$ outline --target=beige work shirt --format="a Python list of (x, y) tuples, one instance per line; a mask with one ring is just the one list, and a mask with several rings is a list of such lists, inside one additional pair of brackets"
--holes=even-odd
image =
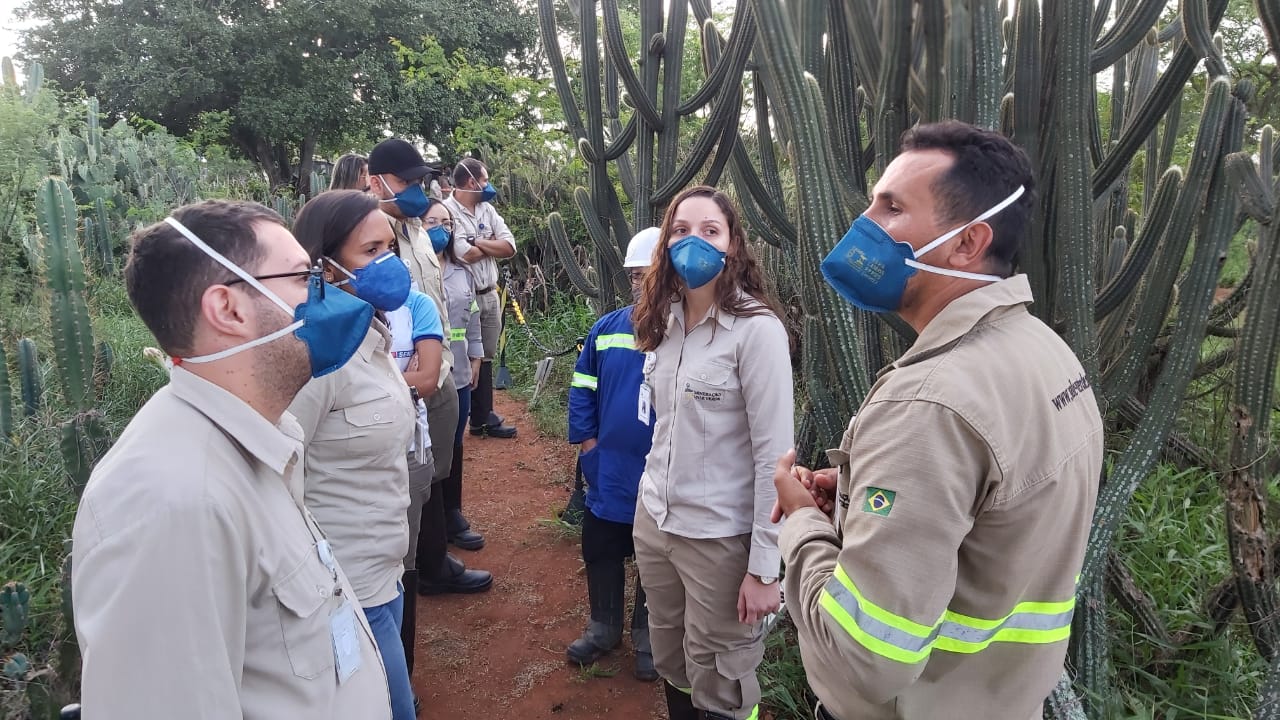
[(391, 718), (385, 671), (363, 613), (354, 606), (361, 668), (340, 684), (336, 670), (330, 620), (355, 594), (339, 568), (336, 581), (316, 550), (323, 533), (303, 505), (301, 428), (287, 412), (276, 426), (229, 392), (179, 367), (172, 370), (171, 381), (145, 404), (92, 474), (80, 503), (73, 530), (73, 600), (76, 630), (83, 657), (81, 700), (89, 717), (167, 720), (177, 717), (258, 720), (289, 718)]
[(452, 367), (453, 359), (450, 349), (450, 326), (444, 285), (439, 257), (433, 252), (431, 243), (419, 219), (404, 220), (387, 216), (396, 234), (400, 257), (408, 264), (411, 275), (418, 289), (429, 296), (435, 302), (442, 322), (444, 339), (440, 373), (437, 388), (442, 386)]
[(338, 371), (310, 381), (298, 394), (290, 407), (305, 433), (305, 503), (329, 537), (338, 560), (347, 573), (362, 607), (375, 607), (391, 601), (397, 596), (397, 582), (403, 574), (402, 561), (408, 549), (409, 478), (405, 449), (411, 444), (417, 416), (406, 382), (390, 354), (391, 340), (387, 327), (375, 319), (357, 353)]
[(496, 287), (499, 278), (498, 261), (487, 255), (473, 262), (467, 262), (461, 258), (474, 247), (474, 241), (478, 239), (498, 239), (506, 242), (514, 252), (516, 245), (514, 236), (501, 216), (490, 202), (478, 203), (473, 214), (452, 196), (443, 202), (454, 214), (455, 225), (454, 255), (470, 275), (474, 290), (479, 291)]
[(723, 538), (751, 533), (748, 571), (761, 577), (777, 577), (779, 573), (778, 526), (769, 519), (777, 497), (773, 477), (777, 459), (792, 446), (794, 409), (788, 338), (782, 324), (773, 314), (739, 317), (713, 309), (686, 334), (682, 302), (673, 302), (664, 341), (646, 357), (645, 375), (656, 419), (652, 444), (639, 485), (639, 500), (661, 530), (688, 538)]
[(1041, 704), (1062, 674), (1078, 577), (1090, 528), (1103, 460), (1103, 424), (1082, 366), (1064, 341), (1025, 308), (1033, 299), (1025, 276), (1019, 275), (969, 293), (949, 304), (923, 331), (913, 346), (881, 374), (830, 459), (840, 469), (835, 524), (815, 508), (788, 516), (780, 539), (787, 570), (784, 589), (810, 683), (828, 711), (841, 720), (984, 718), (1018, 720), (1040, 717)]

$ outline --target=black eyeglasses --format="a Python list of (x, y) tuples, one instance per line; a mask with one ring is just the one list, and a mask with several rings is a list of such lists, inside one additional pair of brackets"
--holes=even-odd
[[(317, 267), (306, 270), (282, 273), (270, 274), (266, 275), (252, 276), (255, 280), (259, 281), (280, 278), (303, 277), (309, 277), (312, 273), (320, 271)], [(245, 282), (244, 278), (240, 277), (235, 277), (221, 284), (229, 286), (238, 283)]]

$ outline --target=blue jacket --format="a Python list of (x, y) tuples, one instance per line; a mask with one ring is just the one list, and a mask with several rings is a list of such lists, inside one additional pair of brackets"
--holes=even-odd
[(652, 441), (654, 417), (651, 408), (648, 425), (638, 420), (639, 394), (643, 379), (644, 354), (635, 349), (632, 320), (632, 305), (601, 317), (591, 329), (577, 363), (569, 392), (569, 442), (578, 443), (591, 438), (597, 438), (597, 446), (580, 457), (587, 486), (586, 505), (598, 518), (631, 525), (634, 518), (638, 485)]

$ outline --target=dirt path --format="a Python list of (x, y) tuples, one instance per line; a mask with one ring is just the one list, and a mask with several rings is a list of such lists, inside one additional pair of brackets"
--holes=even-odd
[(422, 720), (501, 718), (582, 720), (599, 718), (665, 719), (660, 683), (642, 683), (632, 678), (633, 660), (629, 641), (598, 664), (617, 673), (611, 677), (590, 676), (565, 660), (564, 648), (583, 631), (587, 617), (586, 591), (578, 541), (541, 522), (565, 505), (573, 477), (573, 449), (560, 439), (540, 436), (522, 404), (497, 392), (497, 411), (520, 428), (517, 440), (466, 438), (464, 508), (472, 525), (486, 536), (486, 548), (475, 553), (449, 548), (470, 566), (494, 572), (495, 584), (489, 592), (478, 595), (419, 598), (416, 665), (412, 683), (423, 704)]

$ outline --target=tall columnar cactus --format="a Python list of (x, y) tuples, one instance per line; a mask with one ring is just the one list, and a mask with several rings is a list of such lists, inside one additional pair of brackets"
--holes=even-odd
[(25, 585), (17, 582), (9, 582), (0, 588), (0, 647), (11, 648), (15, 646), (21, 638), (28, 624), (30, 595)]
[(115, 263), (111, 223), (105, 200), (99, 197), (94, 200), (94, 208), (92, 214), (84, 220), (84, 245), (93, 259), (94, 266), (99, 274), (111, 274), (115, 268)]
[(60, 180), (51, 177), (43, 183), (37, 196), (37, 213), (41, 231), (45, 240), (46, 280), (51, 292), (51, 330), (55, 349), (56, 363), (66, 399), (75, 408), (85, 410), (92, 406), (94, 344), (85, 293), (85, 270), (76, 234), (76, 209), (70, 188)]
[[(866, 191), (897, 152), (900, 131), (916, 123), (953, 117), (1002, 130), (1029, 154), (1038, 195), (1021, 263), (1037, 298), (1031, 311), (1061, 331), (1085, 364), (1111, 425), (1130, 431), (1100, 495), (1083, 579), (1072, 667), (1088, 699), (1109, 697), (1103, 568), (1131, 498), (1166, 443), (1191, 378), (1231, 362), (1253, 364), (1237, 376), (1238, 468), (1268, 451), (1264, 419), (1277, 363), (1277, 302), (1269, 269), (1276, 198), (1274, 148), (1263, 152), (1257, 168), (1240, 156), (1248, 83), (1234, 87), (1214, 37), (1229, 0), (1184, 0), (1172, 22), (1162, 22), (1163, 0), (1094, 3), (1079, 0), (923, 0), (888, 4), (865, 0), (739, 0), (727, 41), (708, 24), (707, 0), (639, 0), (640, 43), (625, 48), (616, 0), (581, 1), (582, 77), (572, 84), (560, 50), (552, 0), (540, 0), (543, 37), (565, 113), (593, 179), (579, 202), (597, 253), (598, 286), (579, 273), (583, 292), (610, 294), (608, 264), (624, 243), (621, 194), (631, 199), (633, 223), (650, 223), (680, 185), (707, 178), (731, 184), (753, 235), (775, 246), (759, 248), (773, 272), (802, 345), (802, 444), (829, 447), (867, 392), (874, 372), (913, 339), (913, 331), (897, 318), (871, 316), (842, 304), (822, 280), (817, 265), (867, 202)], [(1258, 548), (1268, 546), (1259, 476), (1245, 474), (1229, 518), (1237, 575), (1255, 584), (1241, 593), (1259, 649), (1269, 657), (1280, 640), (1278, 616)], [(1236, 202), (1264, 228), (1247, 278), (1223, 303), (1211, 309), (1223, 253), (1239, 227)], [(1187, 167), (1173, 165), (1182, 126), (1184, 88), (1200, 67), (1208, 90)], [(705, 81), (696, 89), (680, 87), (680, 59), (690, 13), (703, 31)], [(1221, 334), (1244, 311), (1240, 348), (1202, 363), (1199, 352), (1208, 324)], [(1059, 688), (1047, 712), (1054, 718), (1079, 714), (1070, 679)], [(706, 131), (680, 144), (679, 122), (691, 107), (705, 107)], [(1271, 0), (1256, 2), (1269, 38), (1280, 32), (1280, 12)], [(1095, 96), (1102, 77), (1110, 94), (1104, 115)], [(753, 116), (745, 123), (738, 115), (749, 91)], [(554, 245), (572, 261), (562, 232)], [(597, 35), (603, 22), (605, 58), (601, 61)], [(1106, 707), (1087, 705), (1092, 718)]]
[(13, 432), (13, 421), (12, 388), (10, 378), (7, 353), (4, 346), (0, 343), (0, 442), (5, 443), (9, 442)]
[(1239, 338), (1230, 411), (1233, 428), (1228, 477), (1224, 481), (1228, 538), (1239, 593), (1248, 626), (1260, 650), (1280, 658), (1280, 603), (1277, 599), (1266, 516), (1268, 468), (1265, 460), (1272, 450), (1270, 429), (1274, 396), (1277, 359), (1280, 354), (1280, 204), (1275, 199), (1280, 182), (1273, 165), (1274, 132), (1271, 126), (1263, 128), (1258, 165), (1245, 153), (1236, 153), (1227, 158), (1228, 170), (1243, 194), (1245, 211), (1262, 226), (1255, 261), (1257, 289), (1250, 293)]
[(94, 466), (110, 446), (110, 439), (103, 414), (95, 409), (80, 413), (63, 423), (60, 428), (60, 450), (63, 457), (67, 480), (77, 499), (83, 491)]
[(21, 395), (23, 401), (25, 417), (33, 417), (38, 413), (44, 402), (42, 377), (35, 342), (29, 338), (22, 338), (18, 344), (18, 360)]

